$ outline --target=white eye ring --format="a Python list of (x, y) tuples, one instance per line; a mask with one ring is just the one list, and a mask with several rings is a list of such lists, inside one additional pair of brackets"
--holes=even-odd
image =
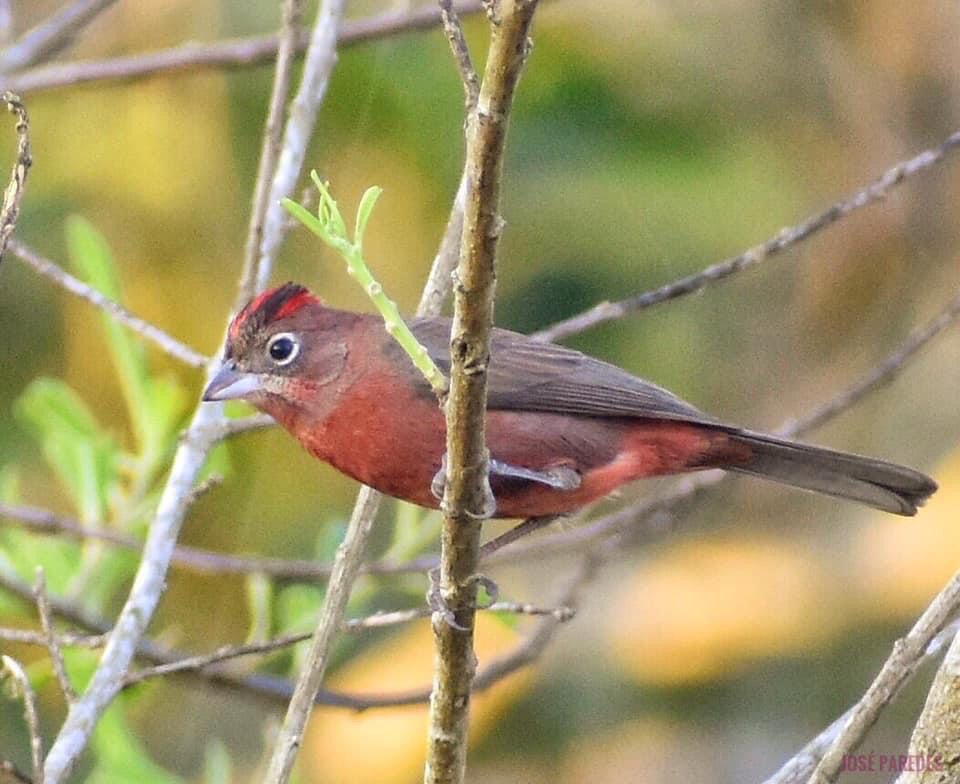
[(268, 342), (267, 347), (267, 352), (272, 362), (279, 366), (286, 366), (293, 362), (299, 354), (300, 350), (300, 343), (299, 339), (295, 334), (288, 332), (282, 332), (272, 336)]

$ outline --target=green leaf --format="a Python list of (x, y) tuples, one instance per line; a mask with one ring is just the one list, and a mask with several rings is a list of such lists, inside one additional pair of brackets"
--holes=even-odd
[(96, 765), (86, 780), (87, 784), (115, 784), (119, 782), (136, 782), (140, 784), (182, 784), (184, 780), (165, 770), (152, 760), (143, 746), (127, 724), (123, 709), (123, 701), (117, 701), (106, 711), (98, 723), (93, 738), (92, 746), (96, 754)]
[(250, 618), (250, 627), (247, 634), (247, 642), (266, 640), (270, 634), (271, 626), (271, 612), (273, 601), (273, 583), (268, 577), (261, 573), (251, 573), (246, 578), (245, 583), (248, 611)]
[[(131, 335), (108, 314), (103, 313), (102, 320), (113, 361), (118, 373), (127, 405), (130, 421), (142, 452), (149, 452), (156, 446), (150, 443), (150, 421), (151, 415), (148, 371), (144, 349)], [(110, 250), (105, 238), (86, 220), (78, 216), (70, 216), (66, 222), (67, 245), (71, 265), (80, 278), (117, 303), (122, 299), (120, 285)]]
[(384, 190), (377, 186), (372, 186), (367, 188), (362, 197), (358, 206), (355, 229), (354, 243), (358, 251), (362, 251), (364, 235), (366, 230), (367, 224), (378, 199)]
[(15, 403), (14, 410), (17, 417), (38, 438), (47, 461), (75, 504), (83, 521), (89, 523), (100, 522), (105, 519), (110, 495), (116, 483), (119, 449), (115, 443), (100, 427), (82, 399), (66, 384), (56, 380), (41, 378), (31, 383)]

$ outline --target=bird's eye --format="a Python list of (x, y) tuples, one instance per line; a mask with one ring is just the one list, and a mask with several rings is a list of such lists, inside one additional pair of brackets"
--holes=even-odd
[(300, 344), (297, 338), (292, 333), (278, 333), (269, 340), (267, 348), (269, 355), (276, 365), (283, 366), (290, 364), (299, 354)]

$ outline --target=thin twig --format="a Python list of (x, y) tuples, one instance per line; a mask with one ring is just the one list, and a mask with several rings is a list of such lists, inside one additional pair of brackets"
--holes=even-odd
[[(0, 627), (0, 640), (10, 643), (46, 647), (48, 640), (46, 633), (29, 630)], [(102, 648), (108, 636), (100, 634), (82, 634), (66, 632), (58, 635), (58, 642), (61, 646), (94, 649)]]
[(36, 697), (25, 671), (19, 663), (11, 657), (3, 655), (0, 660), (3, 666), (1, 674), (6, 673), (12, 684), (14, 696), (18, 696), (23, 700), (25, 717), (30, 741), (32, 772), (32, 780), (38, 784), (43, 784), (43, 747), (36, 701)]
[(14, 255), (37, 273), (47, 278), (68, 292), (77, 296), (109, 314), (116, 321), (142, 337), (152, 342), (166, 353), (191, 367), (204, 368), (208, 360), (201, 354), (150, 323), (132, 314), (122, 306), (99, 292), (95, 289), (66, 272), (60, 267), (16, 239), (11, 239), (8, 247)]
[(220, 438), (225, 439), (242, 434), (270, 428), (276, 426), (276, 421), (268, 415), (259, 413), (239, 419), (235, 419), (225, 420), (222, 427)]
[[(73, 703), (46, 759), (45, 776), (49, 784), (58, 784), (64, 781), (87, 744), (98, 719), (117, 694), (146, 628), (155, 610), (166, 583), (166, 575), (193, 486), (213, 444), (204, 434), (211, 423), (222, 417), (222, 406), (217, 403), (197, 406), (187, 435), (180, 442), (151, 524), (134, 581), (97, 668), (84, 694)], [(208, 372), (208, 381), (212, 376), (212, 367)]]
[(253, 295), (255, 274), (264, 232), (264, 220), (268, 210), (270, 191), (280, 153), (283, 129), (283, 112), (289, 94), (297, 42), (304, 6), (304, 0), (284, 0), (282, 6), (282, 21), (272, 90), (266, 119), (254, 192), (243, 266), (235, 310), (239, 310)]
[[(779, 770), (763, 782), (763, 784), (803, 784), (807, 780), (826, 750), (834, 741), (857, 707), (855, 704), (824, 729), (789, 760), (783, 764)], [(957, 634), (960, 629), (960, 621), (954, 621), (942, 631), (925, 650), (918, 664), (901, 684), (896, 686), (890, 699), (896, 698), (921, 666), (940, 655), (944, 649)]]
[(264, 781), (270, 784), (282, 784), (288, 780), (301, 742), (307, 719), (313, 706), (329, 661), (333, 641), (340, 627), (352, 587), (359, 569), (380, 500), (380, 495), (366, 486), (361, 490), (343, 541), (338, 548), (331, 577), (311, 646), (291, 700)]
[(29, 119), (25, 108), (20, 98), (12, 92), (6, 91), (0, 95), (0, 99), (11, 113), (16, 117), (17, 153), (11, 172), (9, 182), (4, 192), (0, 209), (0, 262), (15, 228), (25, 187), (27, 175), (32, 164), (32, 158), (29, 134)]
[(655, 289), (615, 302), (604, 302), (572, 317), (556, 323), (531, 337), (547, 342), (553, 342), (611, 320), (621, 318), (636, 311), (698, 291), (709, 285), (723, 280), (738, 272), (756, 265), (824, 229), (859, 209), (881, 200), (895, 187), (914, 175), (933, 167), (960, 145), (960, 130), (950, 135), (939, 145), (891, 167), (876, 180), (837, 202), (827, 209), (793, 226), (783, 229), (770, 239), (738, 255), (706, 268), (700, 272), (677, 280)]
[(960, 572), (958, 572), (931, 603), (906, 636), (895, 643), (892, 652), (873, 682), (853, 709), (849, 717), (811, 775), (808, 784), (829, 784), (837, 779), (845, 755), (850, 753), (857, 747), (896, 692), (918, 667), (929, 645), (960, 607)]
[(439, 0), (439, 4), (443, 29), (448, 41), (462, 80), (465, 93), (465, 108), (468, 116), (475, 110), (480, 91), (480, 80), (472, 61), (469, 49), (457, 11), (453, 4), (452, 0)]
[(947, 328), (955, 323), (960, 315), (960, 294), (953, 299), (928, 323), (912, 331), (902, 344), (856, 383), (837, 395), (821, 407), (811, 412), (795, 423), (788, 423), (784, 426), (789, 431), (808, 431), (814, 429), (841, 412), (850, 408), (866, 395), (892, 381), (903, 367), (928, 343)]
[(47, 595), (44, 569), (39, 565), (36, 570), (36, 578), (34, 588), (34, 594), (45, 642), (52, 664), (53, 671), (67, 702), (73, 702), (76, 698), (76, 693), (68, 677), (61, 649), (53, 623), (50, 605)]
[(37, 26), (27, 32), (0, 53), (0, 74), (25, 68), (54, 56), (65, 48), (79, 31), (117, 0), (75, 0)]
[(338, 34), (345, 8), (345, 0), (324, 0), (321, 4), (307, 51), (300, 83), (292, 102), (283, 133), (283, 142), (270, 185), (255, 275), (255, 291), (263, 291), (269, 283), (276, 257), (285, 235), (286, 213), (281, 201), (291, 196), (301, 172), (318, 111), (326, 92), (330, 77), (337, 59), (336, 50)]
[[(218, 69), (254, 66), (274, 61), (278, 50), (278, 35), (271, 34), (209, 43), (192, 43), (147, 53), (95, 61), (83, 61), (45, 66), (0, 78), (0, 87), (24, 94), (93, 82), (136, 79), (164, 73), (198, 73), (205, 69)], [(434, 3), (428, 3), (412, 11), (392, 11), (362, 19), (346, 21), (341, 28), (338, 41), (340, 47), (363, 43), (409, 32), (434, 28), (440, 23), (440, 11)], [(456, 5), (459, 15), (476, 14), (484, 9), (481, 0), (467, 0)], [(299, 55), (306, 50), (309, 38), (305, 32), (297, 36), (296, 50)]]
[[(529, 49), (528, 33), (537, 4), (536, 0), (506, 0), (499, 5), (500, 23), (491, 25), (491, 43), (475, 109), (467, 117), (466, 190), (463, 235), (455, 291), (451, 346), (450, 392), (446, 404), (447, 481), (444, 494), (439, 592), (446, 610), (433, 614), (435, 647), (433, 687), (431, 697), (424, 784), (459, 784), (465, 776), (470, 694), (476, 668), (473, 641), (481, 519), (491, 513), (492, 496), (488, 479), (488, 454), (485, 442), (486, 383), (494, 300), (496, 251), (503, 224), (499, 211), (502, 165), (508, 118), (515, 91)], [(445, 22), (459, 68), (473, 70), (465, 56), (462, 31), (455, 16), (446, 15)], [(462, 70), (469, 103), (473, 90), (470, 73)]]

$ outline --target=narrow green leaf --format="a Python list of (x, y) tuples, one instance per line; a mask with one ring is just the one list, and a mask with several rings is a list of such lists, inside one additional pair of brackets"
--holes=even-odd
[(46, 458), (58, 479), (70, 495), (83, 521), (91, 523), (100, 522), (105, 518), (110, 495), (116, 483), (119, 448), (101, 428), (81, 398), (66, 384), (57, 380), (40, 378), (31, 383), (14, 404), (15, 415), (38, 438)]
[[(149, 421), (152, 413), (149, 407), (148, 372), (144, 348), (129, 333), (108, 315), (104, 313), (102, 320), (113, 361), (119, 376), (127, 405), (129, 418), (142, 452), (156, 448), (150, 441)], [(118, 302), (122, 299), (120, 285), (110, 250), (105, 238), (86, 220), (78, 216), (70, 216), (66, 222), (67, 245), (71, 265), (79, 277), (106, 296)]]
[(372, 186), (367, 188), (362, 197), (358, 206), (355, 229), (354, 244), (358, 251), (362, 251), (364, 238), (367, 224), (378, 199), (384, 190), (377, 186)]

